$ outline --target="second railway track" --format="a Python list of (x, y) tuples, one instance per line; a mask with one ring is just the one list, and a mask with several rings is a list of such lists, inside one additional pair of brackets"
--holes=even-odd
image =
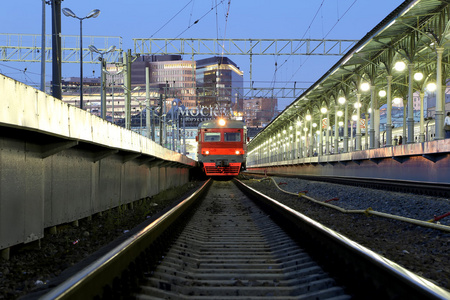
[[(312, 220), (243, 185), (237, 180), (239, 188), (230, 181), (215, 181), (203, 197), (196, 195), (185, 200), (159, 219), (84, 270), (74, 276), (43, 297), (43, 299), (90, 298), (96, 295), (105, 298), (170, 299), (391, 299), (448, 299), (450, 294), (441, 288)], [(258, 199), (262, 208), (254, 203), (251, 199)]]

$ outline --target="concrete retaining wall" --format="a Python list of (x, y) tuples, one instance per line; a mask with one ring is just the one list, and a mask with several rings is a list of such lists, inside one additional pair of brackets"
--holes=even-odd
[(182, 185), (189, 181), (189, 168), (195, 167), (195, 161), (167, 149), (136, 133), (114, 125), (77, 108), (70, 106), (39, 91), (4, 76), (0, 75), (0, 250), (22, 243), (30, 242), (43, 237), (45, 228), (74, 221), (146, 197), (154, 195), (165, 189)]

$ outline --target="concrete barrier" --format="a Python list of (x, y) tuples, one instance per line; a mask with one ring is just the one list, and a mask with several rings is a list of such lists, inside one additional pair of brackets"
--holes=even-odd
[(164, 148), (143, 136), (110, 123), (77, 108), (66, 104), (42, 92), (0, 74), (0, 249), (9, 254), (8, 248), (17, 244), (30, 242), (43, 237), (45, 228), (78, 220), (120, 205), (129, 203), (142, 198), (154, 195), (165, 189), (182, 185), (189, 181), (189, 168), (194, 167), (196, 162), (187, 157), (173, 151)]

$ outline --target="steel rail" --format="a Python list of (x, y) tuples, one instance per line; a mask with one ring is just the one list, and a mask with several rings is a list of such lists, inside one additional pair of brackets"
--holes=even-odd
[(51, 299), (91, 299), (102, 293), (102, 288), (109, 284), (125, 270), (131, 262), (135, 260), (143, 250), (147, 248), (159, 237), (164, 233), (173, 222), (190, 208), (200, 198), (210, 185), (211, 180), (208, 180), (195, 192), (156, 220), (134, 235), (82, 270), (68, 279), (40, 298), (44, 300)]
[[(268, 172), (266, 176), (274, 176), (296, 178), (305, 180), (318, 181), (357, 186), (373, 188), (386, 190), (406, 192), (436, 196), (442, 196), (446, 197), (450, 196), (450, 184), (437, 182), (424, 182), (408, 180), (389, 179), (379, 178), (364, 178), (358, 177), (336, 176), (306, 175), (296, 175), (281, 173), (272, 173)], [(249, 172), (247, 171), (244, 173), (264, 176), (264, 174), (255, 172)]]
[[(406, 299), (450, 299), (450, 293), (431, 282), (421, 277), (359, 244), (304, 215), (290, 208), (235, 179), (241, 188), (247, 190), (255, 198), (261, 201), (273, 217), (274, 216), (280, 218), (284, 224), (302, 238), (303, 243), (315, 248), (313, 249), (326, 257), (327, 263), (332, 260), (339, 272), (353, 272), (355, 269), (358, 274), (344, 275), (350, 279), (349, 284), (354, 284), (354, 280), (364, 280), (366, 284), (373, 285), (374, 288), (383, 289), (391, 298)], [(378, 291), (371, 289), (362, 287), (368, 293), (373, 293)]]

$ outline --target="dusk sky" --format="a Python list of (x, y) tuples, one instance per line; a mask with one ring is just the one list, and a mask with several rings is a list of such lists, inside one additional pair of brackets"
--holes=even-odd
[[(83, 20), (83, 36), (122, 36), (124, 50), (133, 48), (133, 38), (175, 38), (288, 39), (360, 39), (399, 5), (404, 1), (398, 0), (298, 0), (258, 1), (242, 0), (238, 1), (216, 0), (147, 1), (141, 0), (120, 1), (116, 0), (106, 1), (64, 0), (60, 6), (69, 8), (80, 17), (85, 16), (93, 9), (102, 10), (98, 18)], [(324, 74), (341, 57), (335, 56), (278, 56), (253, 56), (253, 80), (256, 86), (283, 86), (292, 87), (295, 80), (297, 87), (307, 88)], [(0, 15), (1, 33), (41, 34), (42, 19), (42, 2), (37, 0), (26, 0), (18, 2), (3, 1)], [(40, 63), (16, 63), (0, 61), (0, 73), (31, 85), (40, 85)], [(62, 15), (62, 35), (79, 35), (79, 20)], [(249, 86), (249, 58), (245, 56), (229, 56), (244, 72), (244, 86)], [(75, 64), (63, 64), (63, 77), (79, 76), (79, 66)], [(87, 77), (99, 75), (99, 65), (85, 64), (83, 73)], [(46, 16), (46, 33), (51, 34), (51, 6), (47, 5)], [(279, 108), (282, 109), (294, 99), (279, 99)], [(47, 64), (46, 80), (51, 81), (51, 64)], [(5, 44), (5, 36), (0, 36), (0, 44)], [(279, 66), (276, 71), (275, 62)], [(195, 59), (205, 58), (200, 56)]]

